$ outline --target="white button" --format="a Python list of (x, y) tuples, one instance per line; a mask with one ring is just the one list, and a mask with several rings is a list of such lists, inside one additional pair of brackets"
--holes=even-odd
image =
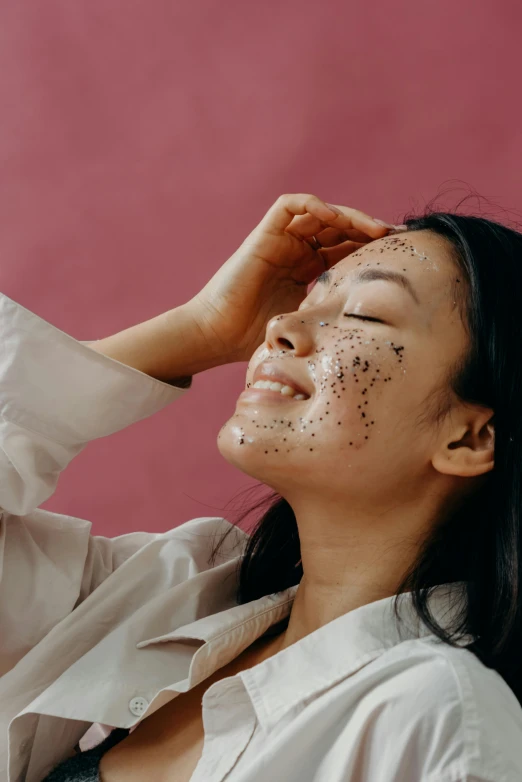
[(136, 716), (141, 716), (144, 712), (149, 704), (145, 698), (141, 697), (134, 697), (129, 703), (129, 711)]

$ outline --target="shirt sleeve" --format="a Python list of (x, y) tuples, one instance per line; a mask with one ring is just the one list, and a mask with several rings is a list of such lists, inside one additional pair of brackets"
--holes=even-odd
[(152, 415), (183, 395), (191, 384), (184, 389), (158, 380), (93, 350), (4, 295), (0, 295), (0, 675), (9, 668), (112, 572), (159, 533), (135, 532), (112, 539), (90, 535), (91, 522), (38, 509), (55, 491), (60, 474), (90, 441), (107, 436)]

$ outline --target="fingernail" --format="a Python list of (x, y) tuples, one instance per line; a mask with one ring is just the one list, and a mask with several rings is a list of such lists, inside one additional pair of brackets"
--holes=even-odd
[(333, 212), (338, 214), (341, 215), (343, 214), (341, 210), (340, 210), (335, 206), (327, 202), (325, 202), (329, 209), (331, 209)]
[(397, 227), (384, 221), (380, 220), (381, 219), (372, 218), (375, 223), (377, 223), (377, 224), (390, 229)]
[(398, 232), (401, 231), (406, 231), (408, 230), (408, 226), (404, 224), (400, 224), (402, 225), (397, 225), (393, 226), (394, 230)]

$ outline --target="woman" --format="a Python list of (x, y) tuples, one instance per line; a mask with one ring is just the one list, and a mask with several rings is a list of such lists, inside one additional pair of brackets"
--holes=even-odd
[[(394, 230), (354, 209), (331, 206), (309, 194), (281, 196), (249, 237), (197, 295), (185, 305), (97, 343), (80, 344), (3, 296), (0, 313), (7, 352), (1, 363), (3, 482), (2, 671), (0, 692), (6, 732), (1, 749), (8, 782), (71, 779), (133, 782), (152, 772), (155, 778), (199, 781), (316, 780), (320, 782), (496, 782), (522, 779), (520, 539), (520, 316), (522, 235), (485, 219), (438, 213), (428, 214)], [(113, 539), (89, 536), (90, 523), (36, 509), (52, 493), (60, 471), (88, 443), (155, 412), (186, 391), (194, 374), (226, 362), (249, 360), (245, 389), (218, 437), (219, 450), (227, 460), (275, 491), (275, 501), (250, 538), (223, 519), (194, 519), (166, 533), (134, 533)], [(115, 729), (96, 747), (72, 757), (88, 726), (98, 723)], [(231, 531), (239, 533), (239, 550), (229, 543)]]

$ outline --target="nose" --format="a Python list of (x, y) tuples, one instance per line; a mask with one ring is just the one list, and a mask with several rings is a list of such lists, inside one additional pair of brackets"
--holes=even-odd
[(276, 316), (271, 319), (267, 325), (266, 334), (266, 344), (269, 349), (282, 350), (293, 353), (296, 355), (308, 355), (313, 349), (313, 339), (309, 325), (304, 320), (299, 312)]

